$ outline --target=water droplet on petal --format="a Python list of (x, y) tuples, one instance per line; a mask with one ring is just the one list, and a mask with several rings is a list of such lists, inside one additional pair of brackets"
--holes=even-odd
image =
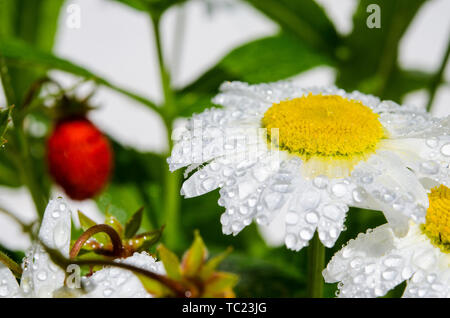
[(310, 240), (313, 237), (314, 233), (314, 232), (309, 229), (302, 229), (299, 234), (302, 239), (306, 241)]
[(387, 270), (382, 273), (382, 275), (383, 279), (388, 280), (392, 280), (396, 277), (397, 273), (395, 270)]
[(57, 248), (61, 248), (68, 242), (70, 233), (66, 227), (65, 223), (63, 221), (59, 221), (61, 222), (58, 222), (54, 229), (53, 236), (54, 243)]
[(319, 218), (318, 214), (316, 212), (312, 211), (313, 212), (308, 212), (305, 216), (306, 221), (311, 224), (316, 224), (318, 222)]
[(103, 295), (106, 297), (110, 297), (112, 295), (113, 291), (111, 288), (108, 288), (103, 291)]
[(327, 187), (328, 183), (328, 178), (325, 176), (321, 175), (316, 177), (315, 177), (313, 181), (314, 186), (315, 186), (320, 189), (323, 189)]
[(38, 280), (39, 280), (43, 281), (47, 279), (47, 272), (43, 270), (43, 271), (38, 272), (37, 276)]
[(438, 163), (432, 160), (427, 160), (429, 161), (422, 162), (420, 165), (420, 169), (423, 173), (433, 175), (438, 173), (440, 168)]
[(443, 155), (448, 157), (449, 155), (450, 157), (450, 143), (447, 143), (443, 145), (440, 150), (442, 154)]
[(439, 142), (439, 138), (437, 137), (431, 137), (426, 140), (426, 145), (431, 148), (434, 148), (438, 146)]
[(295, 247), (297, 243), (297, 239), (295, 235), (293, 234), (287, 234), (285, 238), (285, 243), (286, 247), (291, 249)]

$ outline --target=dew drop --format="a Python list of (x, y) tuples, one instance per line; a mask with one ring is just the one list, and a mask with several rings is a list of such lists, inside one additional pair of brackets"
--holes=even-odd
[(238, 232), (242, 230), (243, 228), (243, 224), (240, 222), (238, 221), (236, 221), (232, 223), (231, 227), (233, 231), (234, 232)]
[(297, 243), (297, 239), (295, 235), (293, 234), (287, 234), (285, 238), (285, 243), (286, 247), (291, 249), (295, 247)]
[(426, 145), (431, 148), (436, 148), (438, 145), (439, 141), (438, 137), (431, 137), (426, 140)]
[(239, 210), (240, 214), (245, 215), (246, 215), (250, 212), (249, 211), (248, 207), (247, 207), (243, 205), (244, 206), (240, 206)]
[(106, 297), (110, 297), (112, 295), (113, 291), (111, 288), (108, 288), (103, 291), (103, 295)]
[(347, 187), (344, 183), (337, 183), (333, 185), (331, 190), (333, 194), (337, 197), (342, 197), (348, 192)]
[(308, 212), (305, 216), (306, 221), (311, 224), (316, 224), (318, 222), (319, 218), (318, 214), (316, 212), (312, 211), (313, 212)]
[(396, 277), (397, 272), (394, 270), (387, 270), (382, 273), (383, 280), (384, 279), (389, 281), (392, 280)]
[(229, 217), (225, 214), (222, 214), (220, 218), (220, 220), (221, 224), (225, 226), (228, 225), (229, 221)]
[(9, 291), (8, 286), (4, 285), (0, 286), (0, 297), (5, 297), (9, 295)]
[(69, 234), (70, 234), (66, 227), (64, 221), (59, 221), (61, 222), (58, 222), (54, 229), (53, 235), (53, 239), (54, 243), (57, 248), (61, 248), (67, 243), (69, 238)]
[(313, 181), (314, 186), (315, 186), (320, 189), (323, 189), (327, 187), (328, 183), (328, 178), (325, 176), (321, 175), (316, 177), (315, 177)]
[(299, 235), (303, 240), (307, 241), (311, 239), (313, 237), (314, 233), (314, 232), (309, 229), (302, 229), (299, 234)]
[(364, 201), (368, 196), (366, 190), (361, 187), (357, 187), (352, 191), (352, 195), (355, 202), (360, 203)]
[(433, 175), (438, 173), (439, 171), (439, 164), (436, 162), (432, 160), (427, 160), (429, 161), (422, 162), (420, 165), (420, 169), (423, 173)]
[(202, 183), (202, 188), (203, 186), (204, 190), (209, 191), (213, 190), (215, 186), (215, 182), (216, 183), (214, 179), (212, 178), (207, 178), (209, 179), (205, 179)]
[(38, 280), (45, 281), (47, 278), (47, 272), (45, 271), (42, 271), (38, 272), (37, 276)]
[(443, 155), (449, 157), (450, 155), (450, 143), (447, 143), (443, 145), (440, 150)]
[(260, 225), (268, 225), (268, 219), (266, 215), (259, 215), (258, 217), (257, 215), (256, 222)]

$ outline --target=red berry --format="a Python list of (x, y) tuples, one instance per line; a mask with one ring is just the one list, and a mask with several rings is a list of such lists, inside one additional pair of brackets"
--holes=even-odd
[(108, 141), (96, 127), (87, 119), (83, 117), (76, 117), (78, 118), (65, 119), (57, 123), (47, 143), (47, 158), (50, 173), (54, 179), (65, 191), (72, 199), (81, 200), (90, 198), (99, 193), (108, 181), (112, 166), (112, 150)]

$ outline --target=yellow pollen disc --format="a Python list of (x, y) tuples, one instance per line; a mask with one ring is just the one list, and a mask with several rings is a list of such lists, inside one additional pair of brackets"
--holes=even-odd
[(310, 95), (274, 104), (266, 111), (262, 120), (262, 126), (267, 129), (269, 140), (274, 140), (272, 128), (278, 128), (278, 145), (280, 149), (299, 156), (306, 162), (310, 160), (314, 161), (313, 167), (323, 171), (317, 171), (313, 174), (325, 174), (335, 176), (333, 172), (323, 170), (330, 170), (330, 165), (336, 164), (345, 168), (348, 174), (356, 163), (375, 151), (379, 141), (385, 136), (383, 128), (376, 115), (370, 108), (355, 100), (351, 100), (335, 95)]
[(445, 252), (450, 253), (450, 189), (443, 185), (432, 189), (429, 195), (429, 207), (426, 216), (426, 221), (422, 228), (424, 232), (431, 240), (431, 241)]

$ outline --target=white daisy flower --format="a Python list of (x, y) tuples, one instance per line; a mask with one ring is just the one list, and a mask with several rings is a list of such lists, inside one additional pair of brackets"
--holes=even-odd
[(333, 246), (343, 228), (344, 220), (349, 206), (382, 210), (398, 233), (406, 232), (409, 218), (422, 224), (428, 203), (426, 190), (420, 181), (425, 180), (428, 187), (448, 182), (450, 155), (449, 118), (435, 119), (423, 111), (407, 106), (401, 106), (391, 101), (381, 101), (376, 97), (356, 92), (348, 93), (335, 87), (321, 88), (302, 88), (291, 82), (251, 85), (239, 82), (227, 82), (222, 85), (221, 92), (212, 102), (225, 107), (209, 109), (193, 116), (183, 128), (174, 131), (173, 136), (175, 142), (171, 156), (168, 160), (171, 171), (188, 166), (186, 174), (198, 168), (183, 184), (181, 192), (186, 198), (202, 195), (219, 187), (221, 197), (218, 203), (227, 209), (220, 219), (225, 234), (237, 234), (255, 219), (258, 224), (267, 225), (275, 218), (285, 218), (285, 243), (288, 248), (298, 250), (307, 245), (317, 229), (321, 242), (328, 247)]
[[(63, 289), (66, 272), (51, 261), (41, 244), (35, 243), (27, 253), (22, 265), (23, 271), (19, 285), (11, 271), (0, 261), (0, 298), (9, 297), (52, 297), (64, 294)], [(96, 272), (90, 277), (83, 277), (82, 282), (86, 287), (87, 293), (72, 293), (83, 297), (152, 297), (145, 290), (137, 276), (127, 270), (116, 268), (105, 268)], [(71, 212), (68, 206), (62, 199), (58, 198), (49, 202), (44, 214), (39, 233), (39, 239), (47, 246), (57, 250), (68, 259), (69, 257), (71, 226)], [(125, 259), (120, 259), (116, 261), (133, 265), (160, 274), (164, 274), (163, 263), (157, 262), (147, 253), (142, 253), (136, 253), (132, 256)]]
[(432, 189), (430, 196), (430, 206), (427, 212), (425, 224), (419, 225), (411, 221), (409, 230), (406, 236), (402, 237), (397, 236), (387, 224), (381, 226), (364, 234), (359, 234), (355, 240), (351, 240), (343, 249), (334, 255), (323, 274), (325, 281), (331, 283), (338, 282), (339, 297), (375, 297), (385, 295), (388, 291), (404, 281), (407, 281), (407, 286), (402, 297), (445, 297), (450, 298), (450, 189), (444, 186), (440, 187)]

